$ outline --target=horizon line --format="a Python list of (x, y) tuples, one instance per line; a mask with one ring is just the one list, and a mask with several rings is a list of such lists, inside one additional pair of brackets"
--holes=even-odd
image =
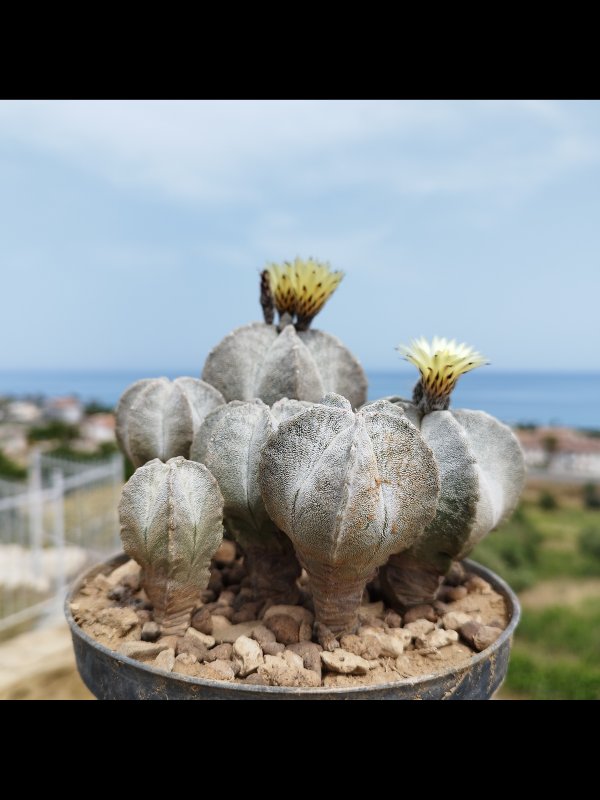
[[(166, 368), (145, 366), (93, 367), (66, 366), (48, 367), (0, 367), (0, 373), (52, 373), (127, 374), (138, 372), (148, 372), (152, 373), (188, 375), (192, 372), (201, 373), (201, 369), (190, 370), (185, 368), (173, 367)], [(493, 368), (492, 373), (523, 373), (546, 374), (566, 373), (571, 374), (600, 374), (600, 366), (596, 368), (550, 367), (503, 367)], [(410, 366), (400, 365), (396, 368), (376, 366), (367, 366), (363, 364), (363, 369), (368, 373), (390, 374), (404, 373), (402, 374), (415, 373), (414, 367)], [(479, 375), (490, 374), (490, 370), (470, 373)]]

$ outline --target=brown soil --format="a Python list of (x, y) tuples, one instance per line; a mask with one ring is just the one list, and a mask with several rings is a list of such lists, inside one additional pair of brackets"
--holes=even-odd
[(254, 602), (245, 586), (243, 560), (232, 549), (232, 542), (223, 542), (223, 551), (216, 554), (211, 581), (185, 636), (159, 636), (145, 592), (139, 586), (139, 567), (132, 561), (88, 579), (71, 605), (74, 617), (83, 630), (103, 645), (160, 668), (195, 677), (265, 685), (316, 687), (349, 687), (385, 683), (438, 672), (463, 664), (494, 641), (508, 623), (506, 601), (483, 579), (466, 573), (458, 585), (454, 574), (451, 586), (443, 584), (437, 603), (408, 611), (403, 618), (385, 606), (374, 583), (367, 588), (359, 614), (360, 624), (355, 634), (340, 637), (340, 648), (324, 652), (315, 635), (314, 616), (305, 573), (299, 580), (303, 602), (293, 607)]

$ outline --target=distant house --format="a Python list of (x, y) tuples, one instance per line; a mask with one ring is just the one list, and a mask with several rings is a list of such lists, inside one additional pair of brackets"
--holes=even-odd
[(7, 404), (6, 409), (8, 418), (14, 422), (29, 424), (36, 422), (42, 417), (42, 410), (34, 403), (27, 401), (13, 401)]
[(88, 416), (80, 426), (81, 438), (91, 441), (98, 444), (115, 441), (115, 418), (113, 414), (107, 413), (98, 413)]
[(24, 428), (16, 424), (5, 424), (0, 427), (0, 450), (6, 455), (13, 458), (21, 458), (27, 453), (28, 447), (27, 437)]
[(527, 465), (535, 469), (543, 470), (550, 475), (564, 475), (569, 473), (579, 476), (586, 476), (592, 479), (600, 478), (600, 438), (591, 437), (574, 429), (554, 427), (541, 427), (534, 430), (515, 430), (523, 448)]
[(84, 412), (81, 402), (75, 397), (71, 396), (60, 397), (47, 400), (44, 407), (45, 416), (49, 419), (75, 425), (79, 424), (83, 418)]

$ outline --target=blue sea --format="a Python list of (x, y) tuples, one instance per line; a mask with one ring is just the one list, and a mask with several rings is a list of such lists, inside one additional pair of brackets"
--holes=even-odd
[[(548, 424), (600, 429), (600, 373), (536, 372), (518, 372), (481, 370), (462, 376), (453, 395), (453, 406), (484, 410), (508, 423)], [(182, 375), (199, 375), (197, 370), (173, 372), (169, 371), (45, 371), (0, 371), (0, 395), (23, 396), (53, 396), (75, 394), (85, 401), (95, 400), (108, 405), (114, 405), (125, 388), (136, 379), (163, 375), (172, 378)], [(416, 378), (414, 371), (403, 370), (384, 372), (367, 370), (369, 381), (369, 398), (373, 399), (394, 394), (409, 398)]]

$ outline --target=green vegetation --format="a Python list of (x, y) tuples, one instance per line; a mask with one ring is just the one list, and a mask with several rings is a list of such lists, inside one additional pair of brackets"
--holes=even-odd
[(591, 509), (600, 509), (600, 492), (596, 484), (589, 483), (584, 486), (583, 493), (583, 499), (585, 507)]
[(64, 458), (76, 461), (85, 462), (95, 461), (99, 459), (105, 458), (119, 451), (118, 446), (113, 442), (104, 442), (99, 445), (97, 449), (91, 452), (77, 450), (72, 448), (67, 444), (62, 444), (47, 452), (47, 455), (59, 458)]
[(516, 632), (509, 670), (503, 692), (507, 695), (533, 699), (600, 699), (600, 529), (597, 510), (587, 507), (585, 489), (575, 499), (559, 487), (552, 487), (552, 495), (557, 502), (556, 508), (542, 507), (541, 501), (533, 498), (523, 501), (511, 521), (478, 545), (472, 557), (504, 577), (518, 593), (528, 589), (523, 596), (523, 617)]
[(547, 510), (553, 510), (558, 507), (558, 503), (556, 498), (554, 494), (547, 490), (545, 490), (540, 493), (539, 504), (542, 509)]
[(580, 534), (578, 541), (580, 552), (585, 556), (600, 562), (600, 526), (591, 526), (583, 529)]
[(25, 480), (27, 476), (27, 472), (26, 468), (22, 467), (7, 456), (0, 450), (0, 478), (3, 478), (11, 480)]
[(62, 442), (67, 442), (76, 439), (79, 435), (78, 427), (58, 420), (54, 420), (43, 425), (33, 426), (28, 432), (28, 440), (30, 443), (48, 440), (58, 440)]
[(84, 405), (84, 410), (86, 415), (90, 415), (98, 413), (114, 413), (114, 407), (103, 403), (98, 401), (93, 400)]

